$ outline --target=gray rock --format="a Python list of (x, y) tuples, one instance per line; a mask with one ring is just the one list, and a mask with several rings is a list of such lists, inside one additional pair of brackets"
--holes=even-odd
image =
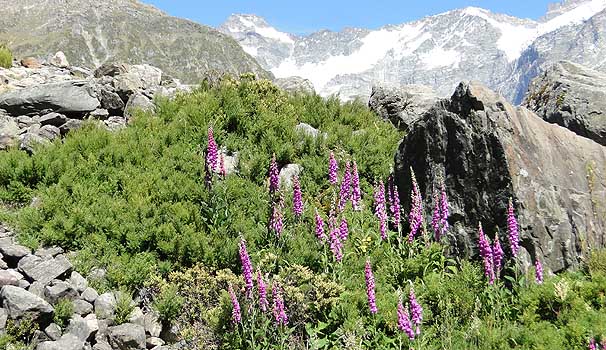
[(67, 121), (67, 117), (64, 115), (59, 113), (53, 112), (51, 112), (40, 117), (39, 121), (38, 121), (42, 126), (46, 125), (50, 125), (58, 127), (62, 125)]
[(51, 286), (45, 287), (45, 299), (51, 303), (54, 304), (63, 299), (70, 300), (76, 300), (79, 296), (78, 292), (68, 283), (60, 280), (55, 280)]
[(99, 296), (96, 290), (92, 288), (88, 287), (83, 291), (81, 295), (82, 299), (90, 303), (94, 303), (95, 301), (98, 297)]
[(61, 135), (61, 130), (57, 127), (50, 125), (44, 125), (40, 129), (39, 128), (38, 135), (47, 140), (51, 141), (56, 139), (60, 137)]
[(298, 164), (288, 164), (281, 168), (279, 173), (281, 186), (283, 186), (288, 189), (292, 188), (293, 182), (293, 178), (300, 175), (303, 170), (302, 166)]
[(127, 350), (144, 349), (146, 345), (145, 331), (142, 326), (128, 323), (117, 326), (109, 327), (109, 342), (114, 349)]
[(112, 116), (105, 120), (104, 123), (105, 124), (107, 129), (111, 131), (117, 131), (125, 128), (127, 124), (127, 118), (118, 116)]
[(59, 127), (59, 128), (61, 135), (66, 135), (68, 132), (76, 130), (81, 128), (84, 124), (85, 123), (81, 120), (77, 119), (69, 119), (68, 121)]
[(45, 285), (42, 283), (38, 281), (34, 281), (30, 286), (28, 289), (29, 292), (39, 297), (44, 298), (45, 296)]
[(69, 334), (64, 334), (59, 340), (55, 341), (49, 341), (40, 343), (36, 348), (36, 350), (84, 350), (84, 342), (73, 335)]
[(293, 77), (279, 78), (274, 80), (275, 85), (282, 89), (282, 90), (286, 91), (290, 93), (297, 93), (314, 94), (315, 90), (313, 85), (310, 80), (301, 77), (295, 76), (291, 76)]
[(15, 266), (20, 259), (30, 253), (32, 251), (28, 248), (14, 243), (11, 237), (0, 238), (0, 253), (3, 255), (3, 259), (11, 266)]
[(113, 293), (108, 292), (100, 295), (94, 302), (94, 307), (95, 313), (99, 319), (112, 319), (114, 315), (116, 304), (116, 299)]
[(89, 114), (89, 118), (99, 120), (105, 120), (109, 118), (109, 111), (106, 109), (96, 109), (96, 110), (90, 113)]
[(66, 56), (65, 55), (62, 51), (58, 51), (49, 61), (50, 64), (57, 67), (61, 68), (65, 68), (69, 67), (69, 63)]
[(76, 271), (73, 271), (70, 276), (69, 283), (80, 293), (84, 292), (88, 287), (88, 283), (86, 279)]
[(0, 95), (0, 108), (14, 115), (33, 114), (43, 110), (52, 110), (59, 113), (81, 115), (94, 110), (100, 106), (99, 101), (86, 81), (73, 81), (39, 85), (10, 91)]
[(102, 78), (100, 77), (107, 76), (114, 77), (121, 74), (126, 73), (129, 69), (128, 65), (121, 63), (107, 62), (98, 67), (94, 72), (94, 76), (97, 78)]
[(102, 342), (108, 342), (109, 327), (112, 322), (111, 320), (103, 319), (98, 319), (98, 325), (99, 329), (95, 336), (95, 342), (99, 343)]
[(64, 251), (61, 247), (57, 247), (43, 248), (41, 247), (36, 250), (34, 254), (39, 257), (44, 258), (46, 259), (51, 258), (63, 253)]
[(146, 111), (154, 111), (155, 107), (154, 103), (147, 97), (140, 93), (135, 93), (131, 95), (125, 107), (124, 111), (124, 115), (128, 118), (130, 118), (136, 110)]
[(118, 94), (108, 88), (103, 87), (100, 91), (100, 99), (102, 108), (114, 112), (118, 112), (123, 111), (125, 106), (124, 102)]
[(94, 333), (99, 330), (98, 323), (96, 318), (85, 319), (78, 315), (74, 315), (70, 320), (70, 322), (66, 330), (66, 334), (70, 334), (83, 342), (94, 338)]
[(5, 270), (0, 270), (0, 287), (7, 285), (18, 286), (19, 281), (15, 275)]
[(16, 118), (16, 120), (18, 123), (20, 128), (24, 128), (28, 127), (37, 123), (32, 117), (28, 116), (20, 116)]
[(397, 88), (395, 87), (373, 86), (368, 105), (370, 109), (383, 119), (389, 121), (400, 130), (406, 131), (419, 119), (438, 101), (438, 97), (433, 89), (429, 86), (417, 85), (405, 85)]
[(6, 311), (9, 318), (14, 319), (21, 318), (26, 316), (31, 317), (43, 323), (51, 318), (54, 310), (51, 305), (41, 298), (21, 288), (13, 286), (3, 286), (0, 292), (0, 296), (3, 302), (3, 307)]
[(105, 342), (98, 342), (93, 346), (93, 350), (113, 350), (109, 343)]
[(156, 311), (152, 310), (142, 316), (143, 317), (145, 330), (147, 334), (151, 335), (153, 337), (160, 337), (162, 330), (162, 324), (160, 321), (159, 316)]
[(146, 339), (146, 344), (147, 348), (151, 349), (157, 347), (164, 345), (165, 343), (161, 338), (155, 337), (150, 337)]
[(72, 264), (62, 255), (58, 255), (57, 257), (46, 260), (38, 259), (40, 260), (34, 260), (34, 259), (26, 264), (22, 264), (19, 268), (19, 270), (32, 280), (41, 282), (45, 285), (62, 275), (67, 273), (72, 270)]
[[(501, 232), (501, 241), (505, 241), (508, 198), (513, 198), (520, 226), (522, 257), (527, 252), (533, 261), (538, 258), (542, 261), (546, 271), (556, 272), (579, 266), (587, 250), (605, 245), (601, 234), (606, 230), (602, 219), (606, 213), (606, 148), (588, 139), (579, 136), (561, 127), (546, 122), (526, 108), (514, 107), (501, 97), (477, 83), (462, 83), (449, 101), (439, 103), (415, 123), (407, 137), (401, 142), (395, 160), (395, 175), (405, 213), (410, 205), (409, 195), (411, 188), (410, 166), (414, 169), (424, 198), (431, 198), (438, 178), (446, 176), (446, 188), (450, 204), (450, 231), (447, 236), (450, 253), (465, 256), (477, 256), (477, 227), (479, 221), (492, 239), (496, 231)], [(430, 209), (434, 205), (428, 202), (426, 217), (431, 217)]]
[(311, 138), (316, 138), (320, 135), (325, 139), (326, 139), (328, 135), (324, 132), (320, 133), (319, 129), (314, 128), (310, 125), (305, 123), (298, 123), (300, 124), (296, 125), (295, 130), (296, 131), (306, 136), (313, 137)]
[(129, 73), (133, 74), (137, 76), (141, 82), (141, 88), (145, 90), (152, 89), (159, 86), (162, 80), (162, 70), (147, 64), (142, 64), (138, 65), (132, 65), (130, 68)]
[(31, 283), (24, 279), (18, 281), (17, 286), (24, 289), (28, 289)]
[(129, 316), (128, 321), (130, 323), (137, 324), (143, 326), (145, 325), (144, 319), (144, 315), (140, 307), (136, 306), (133, 310)]
[(601, 144), (606, 146), (606, 74), (568, 61), (563, 61), (557, 63), (533, 80), (531, 84), (523, 105), (534, 111), (545, 120), (567, 128), (581, 136), (589, 138)]
[(93, 312), (93, 306), (92, 304), (88, 302), (83, 300), (78, 299), (73, 301), (73, 305), (74, 313), (78, 314), (79, 315), (85, 316)]
[(0, 334), (4, 331), (8, 317), (8, 313), (7, 312), (4, 308), (0, 308)]
[(62, 335), (62, 331), (60, 327), (56, 324), (52, 322), (49, 326), (44, 329), (44, 331), (49, 338), (54, 341), (58, 340)]
[(45, 144), (49, 143), (48, 139), (44, 138), (38, 134), (27, 132), (27, 133), (20, 135), (20, 139), (19, 146), (20, 149), (26, 151), (31, 154), (33, 153), (38, 145)]
[(15, 145), (19, 134), (19, 125), (18, 121), (13, 118), (4, 115), (0, 115), (0, 150), (10, 147)]

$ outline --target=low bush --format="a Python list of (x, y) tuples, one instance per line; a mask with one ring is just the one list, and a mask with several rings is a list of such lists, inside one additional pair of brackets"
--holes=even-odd
[(13, 57), (11, 50), (4, 44), (0, 44), (0, 67), (3, 68), (10, 68), (12, 67)]

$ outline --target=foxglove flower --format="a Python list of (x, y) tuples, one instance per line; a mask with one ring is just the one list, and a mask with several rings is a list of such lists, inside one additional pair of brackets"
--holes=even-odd
[(208, 164), (208, 168), (213, 172), (217, 172), (218, 160), (218, 147), (216, 141), (215, 143), (214, 135), (212, 127), (209, 127), (208, 130), (207, 146), (206, 159), (206, 163)]
[(438, 194), (434, 194), (434, 208), (432, 216), (432, 221), (431, 223), (434, 233), (435, 240), (439, 242), (441, 237), (442, 230), (441, 225), (441, 216), (440, 203)]
[(519, 249), (519, 230), (517, 221), (514, 212), (513, 203), (510, 197), (508, 205), (507, 219), (508, 229), (508, 238), (512, 255), (513, 257), (517, 256)]
[(400, 297), (397, 308), (398, 320), (398, 327), (401, 331), (405, 332), (410, 340), (414, 340), (415, 336), (415, 332), (413, 331), (412, 324), (410, 318), (408, 307), (404, 308), (401, 297)]
[(543, 282), (543, 269), (542, 264), (538, 258), (537, 258), (535, 262), (535, 279), (537, 284), (542, 284)]
[(329, 159), (329, 181), (331, 185), (337, 185), (338, 181), (338, 165), (333, 152), (331, 151)]
[(588, 349), (591, 350), (598, 350), (597, 344), (595, 340), (595, 339), (592, 338), (589, 343)]
[(420, 326), (422, 322), (423, 316), (422, 317), (423, 310), (421, 306), (418, 302), (415, 295), (414, 291), (415, 290), (411, 287), (409, 294), (409, 300), (411, 311), (412, 317), (412, 321), (416, 327), (416, 334), (419, 335), (420, 333)]
[(330, 247), (336, 260), (337, 261), (341, 261), (343, 256), (343, 244), (340, 237), (341, 234), (340, 229), (336, 224), (336, 220), (333, 216), (329, 219), (330, 241)]
[(345, 208), (347, 203), (350, 199), (351, 195), (351, 166), (349, 161), (346, 162), (345, 170), (341, 184), (339, 198), (339, 203), (338, 208), (341, 213)]
[(278, 166), (276, 160), (275, 154), (273, 154), (272, 157), (269, 170), (269, 188), (270, 194), (273, 194), (277, 192), (279, 188), (280, 182)]
[(341, 241), (346, 241), (348, 237), (349, 232), (348, 223), (345, 217), (343, 217), (341, 221), (339, 229), (340, 237)]
[(369, 305), (369, 309), (372, 314), (376, 314), (378, 310), (377, 309), (375, 295), (375, 282), (370, 261), (367, 258), (365, 266), (365, 276), (367, 291), (367, 296)]
[(298, 176), (294, 176), (293, 181), (293, 212), (296, 217), (301, 217), (303, 210), (302, 194), (300, 182)]
[(397, 187), (394, 182), (393, 176), (390, 176), (388, 189), (389, 195), (390, 211), (392, 215), (393, 222), (399, 232), (401, 217), (401, 208), (400, 203), (399, 192)]
[(495, 273), (497, 277), (499, 276), (502, 265), (504, 254), (504, 253), (500, 244), (500, 240), (498, 234), (495, 234), (495, 238), (492, 250), (493, 250), (493, 264), (495, 271)]
[(382, 179), (375, 187), (374, 197), (375, 203), (375, 214), (379, 221), (380, 234), (382, 240), (387, 240), (387, 213), (385, 199), (385, 189)]
[(316, 237), (321, 241), (325, 241), (326, 237), (324, 229), (325, 224), (322, 218), (316, 209), (315, 222), (315, 231)]
[(422, 198), (421, 194), (414, 172), (411, 167), (412, 186), (411, 197), (411, 207), (409, 215), (410, 232), (408, 240), (411, 244), (421, 227), (423, 222), (423, 213)]
[(441, 220), (440, 220), (442, 228), (442, 235), (443, 235), (448, 231), (449, 227), (448, 219), (449, 215), (449, 205), (444, 183), (442, 183), (442, 185), (440, 193), (440, 214)]
[(479, 223), (478, 234), (479, 232), (479, 246), (480, 256), (482, 257), (484, 265), (485, 274), (488, 278), (491, 285), (494, 283), (495, 273), (494, 275), (493, 256), (493, 252), (490, 243), (484, 233), (482, 227), (481, 223)]
[(221, 153), (220, 158), (220, 162), (219, 175), (223, 178), (225, 178), (227, 174), (226, 175), (226, 171), (224, 157), (223, 153)]
[(355, 161), (353, 161), (353, 168), (351, 184), (351, 198), (353, 209), (357, 211), (361, 210), (361, 193), (359, 177), (358, 172), (357, 165)]
[(260, 270), (258, 268), (257, 273), (257, 281), (259, 297), (259, 303), (260, 309), (264, 312), (266, 312), (268, 307), (267, 292), (267, 288)]
[(283, 204), (283, 199), (281, 196), (277, 201), (273, 203), (272, 212), (270, 219), (269, 224), (270, 231), (276, 234), (276, 236), (280, 237), (283, 231), (283, 216), (282, 212)]
[(234, 324), (237, 324), (241, 323), (241, 311), (238, 299), (237, 298), (231, 285), (229, 285), (228, 288), (228, 293), (229, 293), (232, 304), (232, 320)]
[(247, 251), (245, 239), (241, 239), (239, 246), (239, 253), (242, 266), (242, 270), (245, 283), (247, 297), (250, 298), (252, 297), (252, 292), (254, 287), (253, 280), (253, 269), (251, 261)]
[(285, 307), (281, 289), (277, 282), (274, 282), (272, 286), (273, 306), (273, 312), (275, 320), (277, 325), (288, 325), (288, 318), (285, 311)]

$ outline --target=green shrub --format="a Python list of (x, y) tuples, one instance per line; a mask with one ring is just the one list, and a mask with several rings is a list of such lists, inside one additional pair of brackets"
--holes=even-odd
[(13, 56), (11, 50), (4, 44), (0, 44), (0, 67), (3, 68), (11, 68), (12, 66)]
[(170, 285), (163, 287), (160, 293), (154, 301), (154, 307), (158, 312), (160, 320), (166, 324), (169, 324), (173, 321), (180, 315), (184, 300), (178, 293), (177, 287), (174, 285)]
[(114, 322), (118, 325), (120, 325), (128, 322), (131, 315), (135, 307), (132, 297), (129, 291), (123, 289), (121, 292), (116, 293), (116, 306), (115, 311)]
[(71, 300), (65, 299), (60, 299), (54, 307), (55, 311), (54, 312), (54, 316), (53, 320), (59, 327), (63, 328), (67, 326), (70, 318), (73, 314), (73, 304)]

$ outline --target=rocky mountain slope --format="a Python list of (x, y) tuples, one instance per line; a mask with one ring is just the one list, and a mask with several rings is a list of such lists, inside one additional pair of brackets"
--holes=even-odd
[(246, 72), (254, 72), (265, 77), (269, 76), (234, 40), (212, 28), (183, 19), (171, 17), (157, 9), (134, 0), (47, 0), (43, 1), (35, 0), (14, 1), (0, 0), (3, 15), (0, 18), (0, 42), (7, 42), (17, 57), (34, 56), (41, 58), (58, 51), (63, 51), (72, 64), (93, 68), (109, 61), (137, 64), (144, 63), (159, 67), (167, 74), (189, 83), (196, 83), (210, 70), (239, 74)]
[(486, 10), (471, 7), (440, 14), (409, 23), (390, 25), (374, 30), (347, 28), (340, 32), (322, 31), (305, 36), (298, 36), (278, 31), (261, 18), (253, 15), (233, 15), (218, 29), (237, 40), (246, 52), (257, 58), (260, 64), (278, 77), (299, 76), (311, 80), (316, 90), (322, 95), (339, 94), (344, 100), (359, 96), (367, 98), (376, 83), (391, 85), (414, 84), (432, 85), (442, 96), (449, 95), (460, 80), (477, 79), (514, 102), (520, 102), (531, 79), (547, 64), (566, 57), (595, 68), (604, 68), (603, 56), (606, 51), (604, 31), (606, 27), (606, 0), (569, 0), (557, 5), (552, 5), (544, 18), (536, 21), (492, 13)]

